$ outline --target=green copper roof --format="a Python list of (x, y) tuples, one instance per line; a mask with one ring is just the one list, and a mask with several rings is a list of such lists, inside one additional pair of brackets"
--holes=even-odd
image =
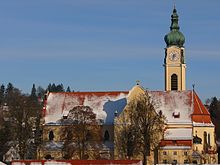
[(170, 31), (164, 38), (165, 41), (167, 45), (167, 47), (172, 46), (174, 45), (179, 47), (183, 47), (183, 46), (185, 42), (185, 38), (183, 34), (179, 31), (180, 28), (178, 24), (178, 18), (177, 11), (174, 7), (173, 12), (172, 16), (171, 14), (171, 19), (172, 23), (171, 21)]

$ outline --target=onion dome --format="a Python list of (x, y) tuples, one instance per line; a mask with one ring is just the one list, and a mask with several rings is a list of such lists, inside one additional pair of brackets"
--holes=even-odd
[(183, 47), (183, 46), (185, 42), (185, 38), (183, 34), (179, 31), (180, 28), (178, 24), (178, 18), (177, 11), (174, 7), (173, 12), (173, 14), (171, 16), (171, 22), (170, 31), (164, 38), (165, 41), (167, 45), (167, 47), (171, 46), (175, 46), (174, 45), (179, 47)]

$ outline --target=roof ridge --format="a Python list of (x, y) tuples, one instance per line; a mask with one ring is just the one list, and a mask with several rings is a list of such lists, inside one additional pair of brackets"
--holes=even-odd
[(195, 96), (196, 96), (195, 98), (196, 102), (198, 105), (199, 109), (202, 114), (204, 114), (201, 108), (201, 106), (198, 100), (198, 98), (196, 94), (195, 92)]
[(82, 93), (127, 93), (130, 91), (78, 91), (76, 92), (48, 92), (51, 93), (57, 93), (60, 94), (58, 93), (65, 94), (69, 94)]
[[(203, 115), (206, 114), (210, 115), (210, 114), (208, 110), (204, 105), (199, 97), (195, 91), (194, 90), (195, 98), (199, 107), (202, 112)], [(205, 114), (204, 112), (203, 110), (205, 110)], [(202, 106), (202, 107), (201, 108), (201, 106)]]

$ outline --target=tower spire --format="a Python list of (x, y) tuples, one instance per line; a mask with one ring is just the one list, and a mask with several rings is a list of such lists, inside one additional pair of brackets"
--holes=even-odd
[(179, 21), (177, 11), (174, 5), (173, 14), (171, 16), (171, 24), (170, 29), (171, 31), (175, 30), (179, 30), (178, 19)]
[(166, 91), (175, 90), (180, 91), (185, 90), (185, 82), (186, 78), (185, 74), (186, 70), (186, 65), (184, 59), (185, 53), (185, 49), (184, 47), (185, 39), (184, 35), (180, 32), (180, 28), (178, 23), (179, 19), (179, 15), (178, 17), (175, 1), (176, 0), (173, 0), (174, 4), (173, 6), (173, 10), (171, 16), (171, 20), (170, 31), (164, 38), (167, 46), (165, 49), (164, 68), (165, 66), (165, 89)]
[(180, 28), (178, 23), (179, 19), (179, 17), (177, 13), (176, 7), (175, 0), (174, 1), (174, 6), (173, 11), (171, 17), (171, 21), (170, 32), (164, 37), (166, 38), (164, 38), (168, 48), (170, 46), (174, 46), (174, 45), (179, 47), (183, 47), (183, 46), (185, 42), (185, 38), (183, 34), (179, 31)]

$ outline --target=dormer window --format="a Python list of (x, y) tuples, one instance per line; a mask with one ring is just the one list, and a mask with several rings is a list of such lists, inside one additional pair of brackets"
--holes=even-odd
[(67, 119), (69, 111), (68, 113), (68, 111), (64, 111), (63, 114), (63, 119)]
[(180, 112), (173, 112), (173, 117), (176, 118), (180, 118)]

